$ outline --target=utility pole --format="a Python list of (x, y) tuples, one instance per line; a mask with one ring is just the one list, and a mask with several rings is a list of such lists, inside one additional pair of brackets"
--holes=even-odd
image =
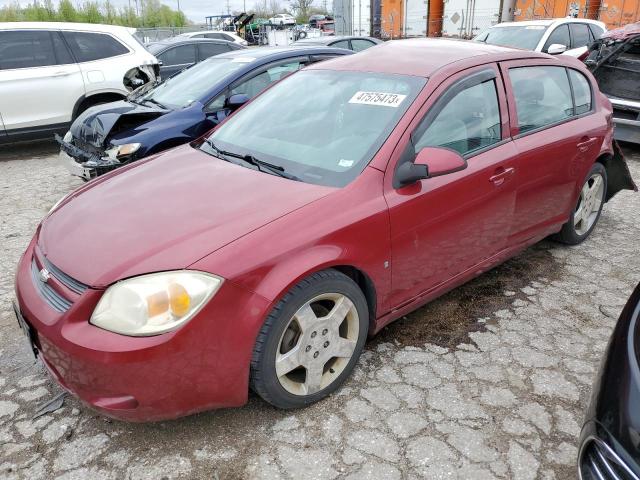
[(227, 15), (230, 15), (230, 1), (228, 0), (226, 1)]

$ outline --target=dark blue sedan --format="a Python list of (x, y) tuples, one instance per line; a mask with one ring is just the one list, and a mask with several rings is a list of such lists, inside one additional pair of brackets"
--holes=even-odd
[(95, 106), (82, 113), (74, 122), (64, 138), (56, 137), (61, 146), (61, 156), (72, 173), (88, 180), (133, 161), (194, 140), (215, 126), (241, 105), (261, 92), (273, 83), (309, 64), (354, 52), (330, 47), (290, 47), (286, 48), (262, 48), (240, 50), (215, 56), (197, 64), (147, 91), (135, 93), (126, 100)]

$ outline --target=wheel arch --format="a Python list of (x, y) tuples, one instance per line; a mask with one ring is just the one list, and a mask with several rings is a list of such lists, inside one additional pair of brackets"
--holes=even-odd
[(104, 92), (100, 92), (81, 96), (73, 107), (72, 120), (76, 119), (78, 115), (91, 106), (97, 103), (106, 103), (121, 100), (126, 98), (126, 96), (119, 92), (113, 91), (108, 91)]
[(621, 149), (615, 141), (613, 144), (613, 152), (607, 152), (603, 153), (596, 159), (596, 163), (602, 164), (606, 170), (607, 178), (607, 185), (605, 201), (606, 203), (616, 194), (621, 190), (625, 189), (634, 191), (638, 190), (632, 178)]

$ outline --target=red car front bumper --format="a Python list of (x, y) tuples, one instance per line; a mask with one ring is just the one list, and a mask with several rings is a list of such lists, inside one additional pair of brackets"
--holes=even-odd
[(208, 304), (189, 322), (177, 331), (151, 337), (129, 337), (113, 333), (91, 325), (88, 320), (103, 292), (89, 288), (79, 294), (72, 292), (52, 274), (45, 286), (72, 303), (65, 312), (58, 312), (43, 295), (41, 280), (36, 273), (43, 267), (43, 259), (33, 240), (19, 264), (16, 279), (16, 294), (21, 315), (33, 331), (33, 341), (46, 367), (62, 386), (90, 406), (109, 416), (130, 421), (148, 421), (175, 418), (208, 409), (243, 405), (247, 401), (249, 364), (257, 332), (269, 306), (268, 301), (227, 281)]

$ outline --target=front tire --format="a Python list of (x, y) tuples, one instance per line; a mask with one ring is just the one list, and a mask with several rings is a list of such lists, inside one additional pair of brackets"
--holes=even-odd
[(584, 241), (591, 233), (595, 227), (600, 217), (605, 202), (607, 185), (607, 175), (605, 167), (600, 163), (596, 162), (592, 167), (583, 185), (575, 208), (568, 222), (563, 225), (562, 229), (555, 238), (560, 242), (571, 245), (577, 245)]
[(295, 286), (277, 304), (267, 318), (258, 335), (252, 356), (250, 382), (252, 389), (266, 401), (279, 408), (287, 409), (303, 407), (320, 400), (336, 390), (352, 372), (365, 344), (368, 328), (368, 309), (366, 299), (357, 284), (347, 276), (335, 270), (326, 270), (312, 275)]

